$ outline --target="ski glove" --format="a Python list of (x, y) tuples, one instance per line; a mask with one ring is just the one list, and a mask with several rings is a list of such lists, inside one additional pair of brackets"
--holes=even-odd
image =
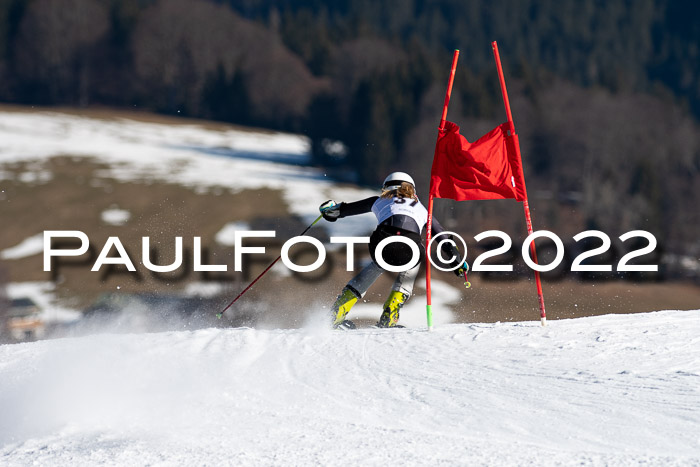
[(469, 266), (466, 260), (458, 267), (458, 268), (453, 271), (458, 277), (462, 277), (463, 275), (469, 271)]
[(319, 209), (324, 219), (331, 222), (335, 222), (340, 215), (340, 205), (333, 200), (329, 200), (320, 205)]

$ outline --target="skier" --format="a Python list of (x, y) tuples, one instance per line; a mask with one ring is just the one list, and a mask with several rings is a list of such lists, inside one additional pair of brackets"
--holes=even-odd
[[(399, 273), (393, 285), (391, 292), (384, 305), (377, 327), (398, 327), (399, 311), (411, 296), (414, 284), (421, 262), (425, 257), (425, 250), (422, 244), (421, 234), (427, 224), (428, 212), (416, 195), (415, 184), (411, 176), (403, 172), (393, 172), (385, 178), (380, 196), (373, 196), (356, 202), (336, 204), (333, 200), (326, 201), (318, 208), (326, 221), (334, 222), (340, 218), (371, 212), (376, 216), (378, 225), (370, 238), (369, 248), (372, 261), (345, 286), (331, 308), (333, 328), (352, 329), (356, 326), (345, 318), (355, 303), (364, 296), (369, 288), (380, 276), (384, 271), (377, 263), (375, 253), (378, 245), (383, 239), (395, 236), (401, 236), (417, 244), (421, 259), (410, 269)], [(389, 266), (404, 266), (413, 258), (413, 251), (410, 245), (396, 241), (387, 244), (380, 255)], [(462, 260), (457, 248), (451, 242), (442, 242), (442, 250), (446, 258), (450, 258), (456, 274), (460, 276), (469, 270), (468, 262)], [(445, 231), (433, 216), (432, 236)]]

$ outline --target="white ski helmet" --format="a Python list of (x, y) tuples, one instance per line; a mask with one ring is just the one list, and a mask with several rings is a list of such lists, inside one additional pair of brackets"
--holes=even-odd
[(384, 181), (383, 188), (385, 190), (392, 190), (396, 189), (400, 187), (402, 182), (406, 182), (411, 184), (415, 189), (415, 183), (411, 176), (406, 173), (402, 172), (393, 172), (386, 177)]

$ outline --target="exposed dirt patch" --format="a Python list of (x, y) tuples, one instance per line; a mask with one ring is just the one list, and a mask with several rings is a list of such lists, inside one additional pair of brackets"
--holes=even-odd
[[(102, 292), (120, 290), (127, 292), (178, 292), (189, 282), (202, 279), (192, 274), (164, 273), (155, 278), (141, 263), (142, 238), (147, 236), (158, 254), (150, 259), (156, 264), (171, 264), (175, 258), (175, 236), (183, 237), (185, 263), (191, 273), (193, 237), (201, 237), (203, 246), (209, 254), (208, 262), (225, 264), (231, 260), (232, 249), (214, 242), (216, 234), (229, 222), (246, 222), (253, 228), (260, 224), (287, 230), (301, 222), (287, 216), (286, 207), (279, 193), (272, 190), (247, 190), (235, 193), (216, 187), (203, 194), (178, 185), (159, 183), (125, 183), (99, 177), (98, 172), (107, 166), (92, 159), (64, 156), (42, 161), (40, 171), (51, 174), (48, 182), (22, 182), (22, 175), (37, 170), (37, 162), (5, 164), (2, 169), (10, 179), (0, 181), (3, 198), (0, 202), (0, 217), (3, 221), (0, 250), (15, 246), (25, 239), (48, 230), (76, 230), (84, 232), (90, 238), (92, 254), (65, 260), (58, 268), (58, 278), (43, 270), (43, 256), (37, 255), (3, 262), (12, 282), (58, 280), (58, 294), (83, 307)], [(119, 237), (139, 273), (127, 273), (122, 267), (113, 274), (89, 271), (109, 237)], [(127, 211), (130, 219), (122, 225), (111, 225), (103, 220), (103, 213), (111, 209)], [(115, 249), (109, 256), (117, 256)]]
[[(42, 254), (1, 262), (13, 282), (56, 280), (58, 296), (64, 305), (82, 309), (104, 293), (150, 292), (170, 294), (181, 293), (191, 281), (218, 280), (224, 286), (219, 301), (222, 308), (275, 258), (283, 241), (300, 233), (306, 224), (290, 216), (279, 191), (264, 189), (233, 193), (226, 187), (212, 188), (202, 192), (174, 184), (145, 182), (120, 182), (101, 175), (108, 166), (94, 159), (64, 156), (38, 161), (2, 164), (3, 178), (0, 182), (1, 251), (46, 230), (78, 230), (86, 233), (91, 240), (92, 254), (64, 261), (55, 276), (43, 270)], [(620, 280), (588, 282), (566, 280), (559, 282), (545, 282), (544, 291), (549, 320), (612, 313), (644, 312), (665, 309), (692, 309), (700, 307), (700, 288), (692, 284), (657, 282), (636, 283)], [(312, 312), (323, 313), (352, 274), (343, 270), (343, 256), (336, 258), (335, 267), (307, 275), (301, 280), (275, 268), (235, 305), (230, 314), (259, 312), (261, 325), (272, 327), (295, 327), (306, 323)], [(512, 281), (494, 281), (472, 274), (473, 288), (461, 291), (461, 300), (453, 308), (460, 322), (539, 320), (535, 287), (531, 279)], [(252, 229), (277, 231), (276, 241), (259, 243), (268, 247), (267, 254), (246, 263), (243, 273), (233, 272), (233, 248), (216, 243), (215, 235), (229, 222), (243, 222)], [(89, 271), (108, 237), (118, 237), (126, 249), (138, 272), (106, 266), (99, 272)], [(175, 236), (183, 237), (185, 262), (179, 271), (154, 275), (141, 264), (142, 239), (147, 235), (158, 254), (150, 259), (157, 264), (170, 264), (174, 259)], [(192, 256), (194, 236), (201, 237), (205, 251), (204, 264), (227, 264), (228, 273), (193, 273)], [(365, 299), (377, 307), (377, 318), (393, 278), (389, 275), (378, 280)], [(128, 212), (130, 218), (122, 225), (112, 225), (103, 220), (103, 213), (111, 208)], [(460, 281), (449, 273), (435, 273), (435, 278), (460, 287)], [(419, 287), (413, 300), (425, 300), (424, 291)], [(323, 229), (318, 226), (311, 233), (325, 239)]]

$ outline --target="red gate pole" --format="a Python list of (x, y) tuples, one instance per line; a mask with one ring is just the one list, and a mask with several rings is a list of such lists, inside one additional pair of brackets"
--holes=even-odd
[[(427, 325), (429, 331), (433, 329), (432, 300), (431, 295), (431, 274), (430, 251), (432, 235), (432, 220), (433, 206), (432, 183), (432, 175), (431, 178), (428, 205), (428, 217), (426, 237), (426, 281), (427, 301), (426, 305)], [(441, 133), (444, 131), (449, 103), (459, 54), (459, 49), (454, 49), (453, 58), (443, 108), (433, 160), (434, 160), (437, 154), (438, 144)]]
[[(494, 56), (497, 66), (500, 84), (509, 126), (508, 137), (512, 139), (512, 143), (515, 149), (518, 160), (522, 161), (521, 156), (519, 142), (515, 129), (506, 87), (503, 71), (496, 41), (492, 41), (492, 45)], [(540, 275), (539, 271), (535, 270), (535, 275), (542, 327), (546, 324), (546, 314)], [(523, 174), (521, 173), (521, 179), (523, 184), (523, 191), (526, 197), (523, 201), (523, 205), (528, 234), (529, 235), (533, 233), (532, 222), (526, 188)], [(538, 263), (534, 239), (530, 244), (530, 248), (532, 259), (536, 265)], [(520, 162), (520, 169), (522, 173), (522, 162)]]

